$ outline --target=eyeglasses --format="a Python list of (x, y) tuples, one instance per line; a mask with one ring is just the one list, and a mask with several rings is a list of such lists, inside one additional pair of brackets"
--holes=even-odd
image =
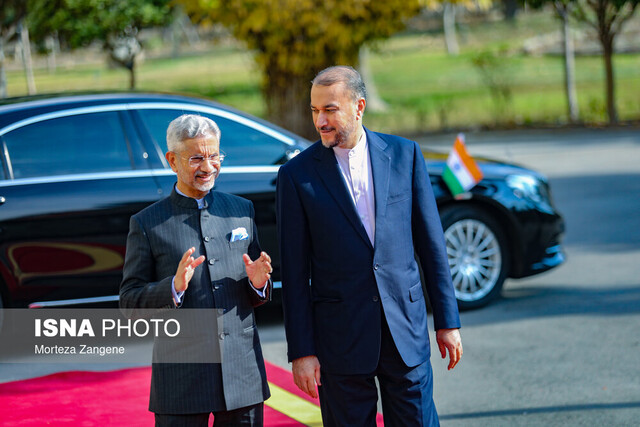
[(191, 167), (198, 167), (202, 165), (205, 159), (214, 165), (219, 165), (223, 162), (226, 155), (223, 151), (218, 154), (214, 154), (206, 157), (201, 155), (196, 155), (188, 157), (182, 156), (181, 157), (188, 160)]

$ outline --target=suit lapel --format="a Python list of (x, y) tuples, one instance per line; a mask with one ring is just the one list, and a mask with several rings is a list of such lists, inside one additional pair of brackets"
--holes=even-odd
[(388, 145), (376, 134), (365, 128), (367, 140), (368, 140), (374, 188), (375, 200), (375, 219), (376, 225), (375, 240), (377, 240), (379, 235), (378, 231), (383, 229), (378, 225), (383, 223), (386, 210), (389, 188), (390, 166), (390, 156), (384, 151)]
[(316, 161), (316, 168), (319, 175), (329, 192), (362, 239), (371, 247), (372, 246), (365, 229), (358, 215), (343, 178), (339, 169), (338, 163), (332, 150), (323, 146), (319, 143), (314, 157)]

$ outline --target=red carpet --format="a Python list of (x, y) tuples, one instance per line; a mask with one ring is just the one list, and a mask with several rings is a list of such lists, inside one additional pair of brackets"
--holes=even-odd
[(154, 422), (153, 414), (147, 411), (150, 382), (150, 368), (138, 368), (106, 372), (96, 372), (74, 371), (58, 373), (42, 377), (0, 384), (0, 426), (38, 426), (42, 425), (63, 426), (153, 426)]
[[(150, 384), (150, 367), (144, 367), (105, 372), (72, 371), (53, 374), (42, 377), (0, 384), (0, 426), (39, 426), (43, 425), (60, 426), (140, 426), (151, 427), (154, 423), (154, 417), (147, 409)], [(318, 406), (318, 400), (308, 397), (294, 385), (290, 371), (266, 362), (268, 380), (272, 385), (284, 390), (290, 400), (303, 400)], [(265, 406), (265, 427), (290, 427), (305, 425), (289, 416), (270, 407), (268, 400)], [(382, 416), (378, 413), (378, 425), (382, 425)]]

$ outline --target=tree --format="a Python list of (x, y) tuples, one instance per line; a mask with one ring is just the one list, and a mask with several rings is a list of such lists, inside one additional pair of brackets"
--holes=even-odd
[(17, 32), (19, 35), (19, 45), (20, 53), (25, 73), (25, 77), (27, 82), (28, 94), (33, 96), (36, 92), (36, 88), (34, 76), (29, 35), (28, 29), (22, 18), (18, 23)]
[(572, 9), (572, 5), (570, 1), (564, 0), (555, 0), (554, 5), (556, 12), (562, 23), (563, 53), (564, 59), (565, 81), (565, 92), (566, 92), (569, 121), (573, 123), (579, 121), (579, 111), (575, 83), (575, 52), (572, 37), (571, 39), (569, 17)]
[(491, 7), (493, 0), (419, 0), (425, 10), (442, 10), (443, 28), (445, 44), (449, 54), (455, 56), (459, 54), (459, 47), (457, 39), (456, 24), (456, 11), (459, 10), (463, 11), (467, 10), (486, 11)]
[(26, 5), (24, 0), (3, 0), (0, 10), (0, 98), (5, 98), (8, 96), (5, 63), (4, 47), (17, 32), (19, 23), (24, 17), (26, 13)]
[(136, 56), (143, 50), (138, 38), (139, 30), (143, 28), (164, 25), (168, 23), (172, 17), (170, 0), (28, 0), (29, 14), (29, 25), (34, 39), (42, 40), (56, 32), (60, 42), (71, 48), (84, 47), (98, 40), (115, 63), (127, 69), (130, 74), (130, 89), (135, 88), (135, 72)]
[(575, 6), (575, 0), (529, 0), (528, 3), (531, 7), (540, 8), (549, 3), (553, 4), (557, 16), (560, 20), (562, 25), (563, 55), (564, 59), (565, 91), (567, 102), (568, 116), (570, 122), (575, 122), (579, 120), (579, 112), (575, 84), (575, 56), (572, 38), (570, 32), (570, 16)]
[(309, 118), (309, 96), (310, 82), (316, 73), (328, 66), (339, 64), (358, 66), (358, 57), (361, 47), (366, 43), (388, 37), (403, 28), (405, 20), (419, 12), (419, 0), (326, 0), (321, 2), (309, 0), (178, 0), (195, 23), (219, 22), (226, 26), (238, 40), (245, 42), (248, 48), (256, 51), (255, 59), (262, 73), (262, 92), (266, 103), (268, 117), (272, 121), (309, 138), (318, 137)]
[(505, 20), (510, 22), (515, 23), (515, 20), (518, 9), (518, 0), (502, 0), (503, 5), (502, 9)]
[(618, 121), (617, 109), (615, 103), (615, 80), (612, 59), (614, 51), (614, 40), (616, 36), (621, 30), (623, 26), (633, 15), (640, 1), (640, 0), (581, 0), (575, 2), (575, 9), (573, 15), (580, 21), (588, 24), (597, 31), (599, 41), (602, 47), (606, 79), (606, 93), (607, 111), (610, 125)]

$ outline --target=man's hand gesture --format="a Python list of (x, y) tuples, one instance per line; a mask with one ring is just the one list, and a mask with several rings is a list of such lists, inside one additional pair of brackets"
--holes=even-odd
[(247, 253), (243, 255), (243, 259), (248, 278), (256, 289), (261, 289), (265, 287), (273, 270), (271, 264), (271, 259), (266, 252), (261, 252), (260, 257), (253, 262)]
[(203, 255), (195, 259), (191, 255), (195, 252), (195, 248), (192, 247), (185, 252), (178, 266), (174, 280), (175, 289), (177, 293), (182, 292), (186, 290), (190, 281), (193, 276), (195, 268), (204, 262), (205, 256)]

